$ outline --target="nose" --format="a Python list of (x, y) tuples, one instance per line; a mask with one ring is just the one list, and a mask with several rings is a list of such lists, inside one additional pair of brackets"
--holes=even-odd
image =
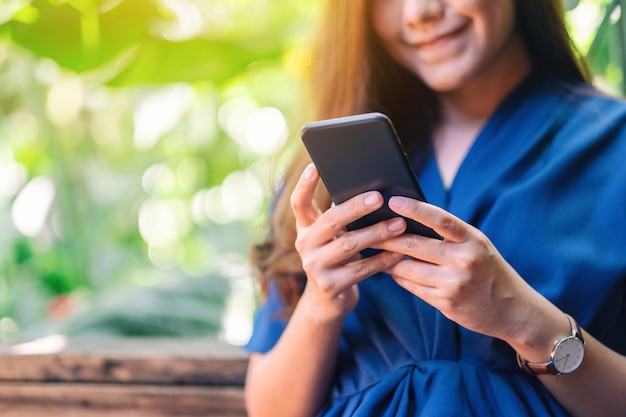
[(403, 7), (403, 19), (407, 25), (413, 28), (428, 23), (435, 21), (441, 18), (445, 14), (444, 0), (405, 0)]

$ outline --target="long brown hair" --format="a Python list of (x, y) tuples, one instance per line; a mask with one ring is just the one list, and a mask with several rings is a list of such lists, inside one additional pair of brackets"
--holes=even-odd
[[(410, 138), (408, 152), (427, 152), (429, 134), (438, 117), (435, 93), (429, 89), (413, 74), (403, 68), (387, 54), (371, 27), (369, 16), (369, 0), (326, 0), (317, 33), (313, 43), (313, 56), (305, 101), (310, 119), (315, 120), (338, 117), (372, 111), (382, 111), (392, 118), (401, 138)], [(275, 199), (269, 234), (264, 242), (251, 248), (251, 260), (263, 289), (266, 291), (269, 280), (274, 279), (287, 307), (287, 315), (291, 312), (298, 300), (306, 280), (294, 243), (296, 238), (295, 219), (290, 207), (289, 199), (301, 173), (310, 160), (304, 148), (300, 146), (284, 174), (283, 182)], [(575, 53), (564, 23), (562, 0), (517, 0), (517, 27), (524, 40), (536, 73), (547, 79), (568, 84), (589, 83), (588, 72)], [(322, 211), (330, 206), (331, 200), (324, 188), (319, 186), (315, 198)]]

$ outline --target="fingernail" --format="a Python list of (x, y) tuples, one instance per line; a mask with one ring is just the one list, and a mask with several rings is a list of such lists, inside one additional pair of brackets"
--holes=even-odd
[(394, 196), (390, 198), (389, 203), (391, 205), (395, 206), (399, 208), (403, 208), (407, 206), (408, 204), (408, 199), (400, 196)]
[(314, 164), (311, 163), (305, 168), (304, 173), (303, 175), (305, 179), (309, 180), (313, 178), (314, 174), (314, 168), (315, 170)]
[(379, 200), (378, 195), (375, 193), (371, 193), (373, 194), (369, 194), (364, 200), (364, 204), (368, 206), (374, 206), (378, 204)]
[(391, 258), (395, 260), (399, 260), (403, 258), (404, 258), (405, 255), (401, 253), (396, 252), (392, 252), (390, 256), (391, 256)]
[(388, 230), (392, 232), (396, 232), (401, 230), (405, 227), (404, 220), (400, 218), (394, 218), (388, 225)]

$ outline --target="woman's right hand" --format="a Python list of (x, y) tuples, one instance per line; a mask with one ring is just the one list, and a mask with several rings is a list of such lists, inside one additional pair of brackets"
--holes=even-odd
[(402, 234), (406, 228), (406, 223), (400, 216), (359, 230), (345, 231), (348, 224), (381, 207), (384, 202), (382, 195), (375, 191), (363, 193), (322, 213), (313, 199), (315, 189), (319, 181), (319, 175), (314, 165), (310, 163), (301, 176), (291, 196), (291, 205), (295, 216), (297, 236), (295, 246), (302, 260), (303, 268), (307, 276), (307, 285), (300, 301), (307, 300), (312, 302), (318, 314), (323, 314), (328, 318), (343, 317), (355, 308), (358, 300), (357, 282), (394, 265), (403, 258), (402, 254), (384, 251), (368, 258), (363, 258), (358, 254), (363, 248), (374, 247), (388, 239)]

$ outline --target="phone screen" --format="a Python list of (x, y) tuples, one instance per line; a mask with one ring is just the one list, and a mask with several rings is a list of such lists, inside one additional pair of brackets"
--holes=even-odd
[[(398, 214), (389, 209), (387, 203), (391, 196), (403, 196), (426, 201), (406, 153), (389, 118), (381, 113), (368, 113), (359, 115), (325, 120), (309, 123), (302, 128), (301, 133), (302, 140), (335, 204), (339, 204), (360, 193), (375, 190), (383, 195), (385, 203), (381, 208), (348, 225), (348, 229), (352, 230), (368, 226), (389, 218), (398, 217)], [(435, 231), (411, 219), (407, 219), (407, 232), (442, 239)]]

